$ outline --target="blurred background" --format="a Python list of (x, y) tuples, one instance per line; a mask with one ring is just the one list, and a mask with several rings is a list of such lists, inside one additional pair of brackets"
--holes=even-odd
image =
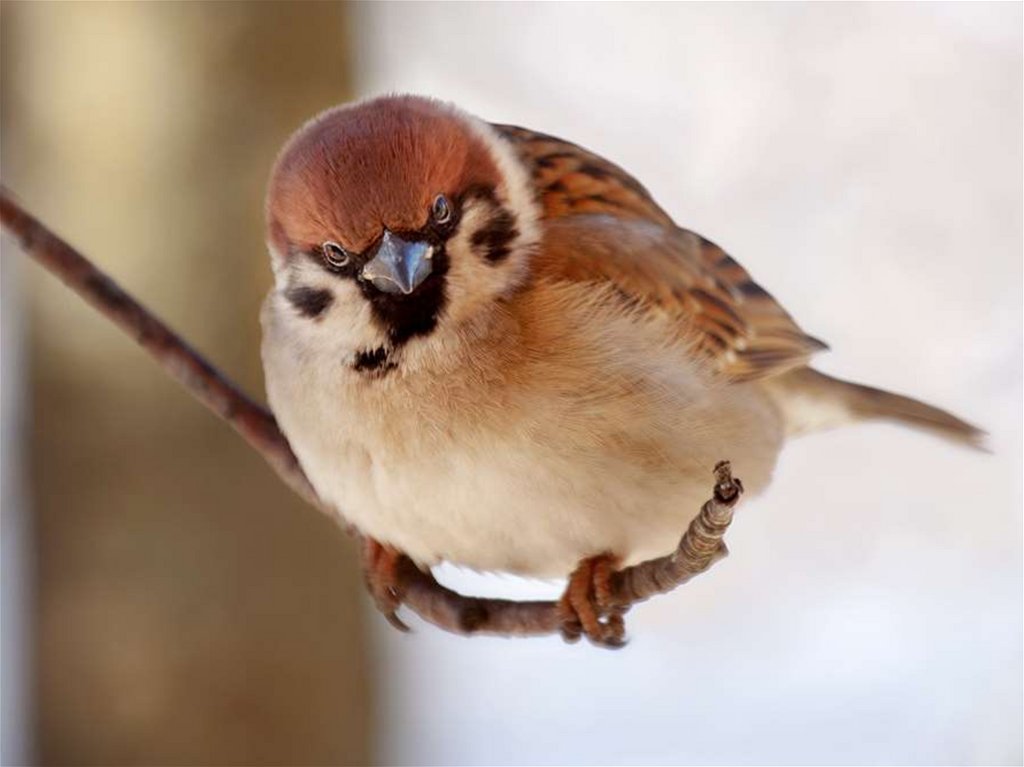
[[(769, 494), (743, 504), (728, 539), (733, 556), (691, 585), (631, 611), (631, 645), (616, 654), (548, 639), (461, 639), (418, 623), (410, 636), (390, 630), (362, 594), (355, 547), (338, 527), (296, 499), (234, 434), (179, 390), (118, 330), (2, 241), (2, 758), (4, 764), (875, 764), (1020, 764), (1022, 759), (1022, 6), (1018, 4), (868, 4), (26, 3), (0, 3), (2, 183), (250, 391), (262, 395), (257, 311), (271, 278), (262, 240), (262, 191), (276, 150), (307, 117), (335, 103), (382, 92), (409, 91), (446, 98), (487, 119), (520, 124), (574, 140), (631, 170), (679, 222), (719, 242), (773, 292), (808, 331), (831, 342), (820, 368), (943, 405), (991, 431), (992, 455), (972, 453), (889, 426), (868, 425), (797, 441), (786, 450)], [(556, 595), (561, 584), (477, 576), (442, 566), (438, 577), (463, 591), (514, 596)]]

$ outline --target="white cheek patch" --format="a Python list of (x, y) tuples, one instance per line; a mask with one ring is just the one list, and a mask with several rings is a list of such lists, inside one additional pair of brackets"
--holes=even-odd
[(446, 314), (457, 322), (473, 318), (485, 305), (512, 293), (522, 285), (528, 276), (530, 260), (540, 241), (541, 227), (540, 223), (541, 211), (530, 176), (513, 147), (488, 124), (453, 107), (453, 111), (461, 117), (470, 130), (485, 146), (500, 171), (501, 180), (492, 200), (473, 200), (465, 209), (457, 234), (449, 241), (450, 265)]
[(528, 253), (514, 246), (506, 257), (499, 261), (493, 261), (487, 258), (488, 249), (485, 243), (474, 243), (474, 236), (485, 229), (496, 213), (494, 208), (489, 202), (475, 201), (465, 208), (458, 230), (448, 243), (449, 269), (447, 276), (447, 301), (445, 314), (448, 320), (457, 323), (473, 318), (482, 306), (511, 293), (520, 285), (527, 275), (529, 258)]
[(519, 235), (513, 248), (518, 251), (528, 252), (536, 246), (540, 238), (540, 224), (541, 210), (537, 200), (530, 175), (517, 155), (516, 150), (506, 141), (487, 123), (473, 116), (459, 112), (475, 135), (482, 140), (498, 167), (503, 181), (498, 191), (504, 205), (516, 213), (516, 225)]
[(277, 310), (299, 336), (341, 362), (354, 360), (357, 353), (368, 348), (376, 348), (386, 344), (387, 337), (374, 320), (370, 304), (354, 280), (331, 275), (318, 265), (300, 258), (293, 261), (282, 273), (275, 291)]

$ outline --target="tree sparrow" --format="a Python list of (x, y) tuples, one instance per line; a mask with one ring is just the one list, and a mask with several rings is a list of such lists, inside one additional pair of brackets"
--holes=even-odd
[(262, 308), (264, 366), (269, 402), (313, 487), (365, 537), (369, 581), (378, 600), (392, 616), (399, 599), (391, 581), (396, 558), (403, 552), (424, 568), (443, 560), (474, 569), (541, 577), (565, 576), (582, 562), (563, 599), (567, 621), (578, 620), (593, 641), (616, 641), (605, 607), (593, 599), (614, 565), (627, 565), (668, 553), (705, 499), (709, 468), (728, 457), (751, 494), (766, 488), (783, 442), (796, 434), (866, 418), (887, 418), (976, 445), (981, 432), (952, 415), (909, 398), (831, 378), (808, 367), (810, 357), (822, 349), (737, 262), (710, 241), (677, 226), (640, 183), (608, 160), (566, 141), (518, 127), (489, 124), (444, 103), (416, 96), (391, 96), (330, 109), (304, 125), (286, 144), (271, 175), (267, 203), (268, 241), (275, 283)]

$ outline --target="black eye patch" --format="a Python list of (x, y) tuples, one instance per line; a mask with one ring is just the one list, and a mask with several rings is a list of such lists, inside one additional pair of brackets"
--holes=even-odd
[(516, 224), (516, 220), (512, 213), (502, 207), (498, 207), (486, 224), (472, 235), (471, 243), (474, 248), (482, 249), (484, 258), (492, 264), (497, 264), (504, 260), (510, 255), (512, 243), (520, 234)]
[(299, 286), (288, 288), (284, 293), (285, 297), (299, 313), (312, 319), (316, 319), (326, 311), (333, 302), (334, 296), (329, 290)]

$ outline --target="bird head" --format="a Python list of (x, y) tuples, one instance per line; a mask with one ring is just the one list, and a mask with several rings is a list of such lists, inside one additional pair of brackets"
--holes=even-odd
[(331, 109), (305, 124), (286, 144), (271, 174), (267, 200), (268, 243), (275, 275), (275, 297), (294, 325), (351, 351), (354, 367), (379, 368), (404, 347), (484, 322), (499, 301), (513, 293), (525, 278), (538, 237), (538, 211), (529, 176), (512, 149), (491, 126), (447, 104), (420, 97), (395, 95)]

